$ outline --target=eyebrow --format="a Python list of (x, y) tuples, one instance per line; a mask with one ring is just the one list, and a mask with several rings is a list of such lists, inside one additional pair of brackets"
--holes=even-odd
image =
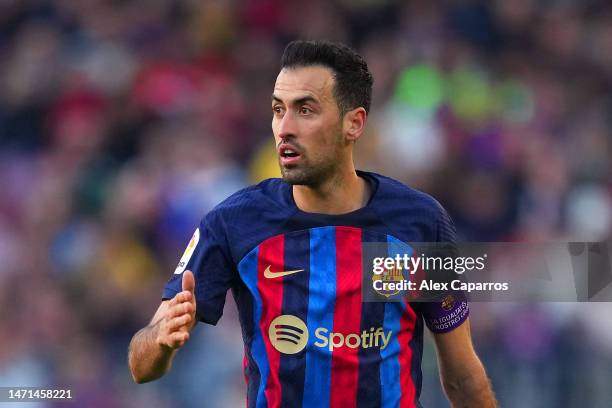
[[(301, 105), (309, 102), (318, 103), (318, 100), (311, 96), (305, 96), (292, 100), (294, 101), (288, 101), (291, 102), (297, 105)], [(272, 95), (272, 100), (274, 101), (283, 102), (283, 100), (273, 94)]]

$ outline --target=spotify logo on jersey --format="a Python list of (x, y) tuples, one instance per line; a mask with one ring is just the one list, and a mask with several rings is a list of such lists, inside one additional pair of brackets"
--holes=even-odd
[(282, 315), (275, 318), (271, 323), (269, 329), (269, 338), (273, 346), (280, 352), (284, 354), (296, 354), (303, 350), (307, 343), (309, 337), (307, 328), (304, 322), (296, 316), (290, 315)]
[[(358, 348), (378, 348), (383, 351), (390, 343), (393, 333), (391, 330), (386, 330), (382, 327), (365, 329), (357, 333), (346, 333), (334, 332), (324, 327), (319, 327), (313, 330), (317, 341), (312, 342), (312, 346), (329, 350), (332, 353), (335, 349), (345, 347), (353, 349)], [(296, 354), (303, 350), (307, 345), (309, 338), (309, 333), (306, 324), (298, 317), (291, 315), (282, 315), (275, 318), (271, 323), (269, 327), (268, 333), (270, 341), (274, 348), (281, 353), (286, 354)]]

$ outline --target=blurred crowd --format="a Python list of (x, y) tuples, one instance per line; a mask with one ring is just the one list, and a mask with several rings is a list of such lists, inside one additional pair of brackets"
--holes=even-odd
[[(260, 179), (279, 176), (271, 131), (270, 97), (284, 46), (294, 38), (341, 40), (363, 53), (375, 78), (373, 106), (367, 132), (356, 145), (358, 167), (395, 177), (438, 198), (450, 212), (464, 241), (602, 241), (612, 239), (612, 11), (603, 0), (430, 1), (348, 0), (298, 2), (289, 0), (2, 0), (0, 8), (0, 386), (41, 385), (72, 388), (81, 407), (243, 407), (242, 344), (233, 301), (230, 297), (218, 328), (198, 327), (168, 376), (152, 384), (134, 385), (127, 370), (126, 355), (129, 338), (148, 322), (159, 303), (162, 290), (201, 216), (231, 193)], [(476, 304), (472, 305), (473, 337), (503, 407), (609, 407), (612, 402), (612, 304)], [(428, 339), (424, 357), (424, 407), (444, 407), (432, 344)]]

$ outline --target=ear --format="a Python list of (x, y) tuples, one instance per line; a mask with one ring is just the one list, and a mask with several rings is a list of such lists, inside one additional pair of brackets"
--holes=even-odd
[(367, 113), (363, 107), (359, 107), (350, 111), (346, 113), (343, 118), (343, 132), (345, 135), (347, 141), (356, 141), (361, 135), (365, 129), (367, 118)]

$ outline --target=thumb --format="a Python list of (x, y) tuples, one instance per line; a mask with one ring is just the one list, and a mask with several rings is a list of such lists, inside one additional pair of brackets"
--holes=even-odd
[(194, 293), (195, 289), (195, 281), (193, 273), (189, 270), (187, 270), (183, 273), (182, 280), (182, 290), (184, 291), (188, 291), (192, 293)]

